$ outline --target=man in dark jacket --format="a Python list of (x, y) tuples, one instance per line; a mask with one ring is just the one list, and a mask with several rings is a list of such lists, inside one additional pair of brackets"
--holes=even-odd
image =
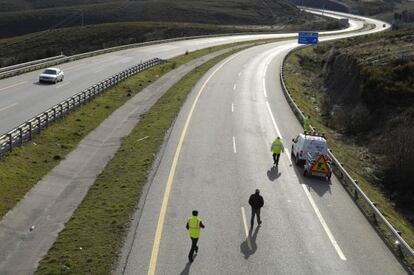
[(249, 199), (249, 203), (252, 209), (251, 214), (251, 228), (253, 228), (254, 222), (254, 217), (256, 214), (257, 218), (258, 225), (261, 225), (262, 222), (260, 218), (260, 209), (263, 207), (264, 203), (263, 197), (260, 194), (260, 190), (258, 189), (256, 189), (255, 193), (251, 195)]

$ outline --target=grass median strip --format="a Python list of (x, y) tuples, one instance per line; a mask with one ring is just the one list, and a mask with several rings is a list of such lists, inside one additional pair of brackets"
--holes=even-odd
[(121, 249), (123, 239), (128, 229), (129, 219), (136, 205), (142, 187), (145, 183), (156, 154), (164, 141), (165, 135), (170, 128), (187, 96), (191, 91), (193, 87), (208, 70), (222, 60), (240, 49), (238, 49), (214, 58), (195, 69), (174, 85), (160, 99), (146, 114), (129, 136), (125, 139), (118, 152), (99, 177), (80, 206), (60, 234), (57, 240), (39, 266), (37, 274), (53, 274), (60, 273), (66, 269), (75, 274), (110, 274), (113, 263)]
[(224, 45), (197, 51), (172, 59), (169, 63), (149, 69), (107, 91), (104, 95), (100, 96), (42, 132), (41, 134), (34, 137), (32, 141), (14, 149), (12, 153), (0, 159), (0, 219), (21, 200), (28, 191), (44, 176), (56, 166), (89, 133), (94, 129), (115, 110), (140, 91), (163, 75), (177, 67), (194, 59), (205, 55), (214, 51), (241, 45), (248, 42)]

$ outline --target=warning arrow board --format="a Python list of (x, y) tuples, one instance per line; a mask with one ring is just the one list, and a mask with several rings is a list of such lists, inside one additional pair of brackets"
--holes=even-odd
[(316, 173), (321, 173), (326, 174), (330, 172), (330, 168), (324, 155), (320, 155), (316, 162), (311, 166), (311, 172)]

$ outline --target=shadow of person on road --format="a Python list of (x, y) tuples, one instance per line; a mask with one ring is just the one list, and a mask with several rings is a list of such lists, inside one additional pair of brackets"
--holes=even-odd
[(252, 227), (249, 232), (249, 236), (245, 241), (241, 243), (240, 248), (240, 249), (243, 255), (244, 253), (244, 258), (247, 259), (256, 252), (257, 248), (256, 240), (257, 236), (260, 226), (257, 226), (255, 230), (252, 235)]
[[(187, 275), (189, 274), (192, 263), (191, 262), (187, 262), (185, 268), (181, 271), (180, 275)], [(196, 256), (195, 254), (194, 259)]]
[(274, 181), (275, 180), (281, 176), (281, 174), (278, 170), (278, 166), (273, 166), (267, 171), (267, 175), (270, 181)]

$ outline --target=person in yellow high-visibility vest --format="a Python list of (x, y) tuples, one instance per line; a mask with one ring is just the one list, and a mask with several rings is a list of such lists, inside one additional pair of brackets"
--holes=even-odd
[(305, 132), (310, 132), (311, 130), (310, 116), (309, 115), (305, 117), (303, 123), (303, 127)]
[(192, 217), (189, 218), (187, 224), (186, 223), (186, 228), (192, 241), (192, 245), (188, 256), (189, 260), (189, 262), (193, 262), (194, 256), (194, 251), (197, 255), (198, 251), (198, 247), (197, 245), (200, 234), (201, 228), (205, 228), (205, 227), (201, 220), (198, 216), (198, 211), (193, 209), (192, 213)]
[(271, 150), (273, 153), (273, 157), (274, 163), (277, 167), (278, 166), (280, 155), (283, 151), (284, 153), (284, 147), (282, 142), (280, 138), (281, 137), (276, 137), (278, 138), (274, 140), (271, 146)]

